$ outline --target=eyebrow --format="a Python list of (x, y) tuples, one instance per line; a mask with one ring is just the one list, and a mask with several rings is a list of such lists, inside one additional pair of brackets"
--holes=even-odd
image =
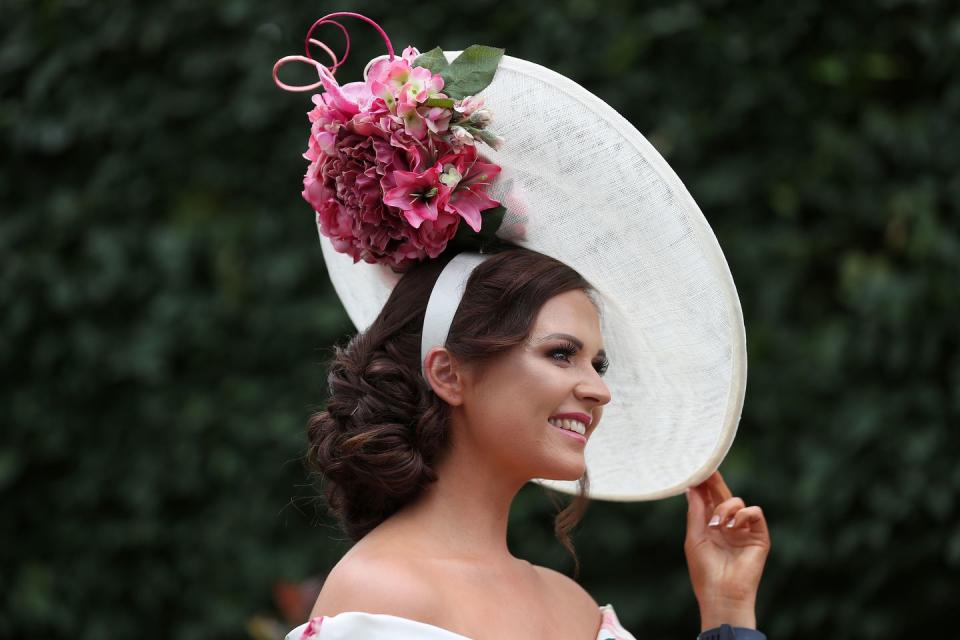
[[(537, 342), (541, 343), (551, 339), (564, 339), (568, 340), (577, 346), (578, 349), (583, 349), (583, 342), (575, 336), (564, 333), (555, 333), (546, 336)], [(604, 349), (598, 351), (597, 355), (606, 358), (606, 353)]]

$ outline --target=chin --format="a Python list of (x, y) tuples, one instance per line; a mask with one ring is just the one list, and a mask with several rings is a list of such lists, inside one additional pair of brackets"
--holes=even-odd
[(586, 466), (582, 459), (579, 464), (563, 467), (553, 466), (543, 470), (541, 474), (533, 477), (551, 480), (574, 481), (579, 480), (586, 471)]

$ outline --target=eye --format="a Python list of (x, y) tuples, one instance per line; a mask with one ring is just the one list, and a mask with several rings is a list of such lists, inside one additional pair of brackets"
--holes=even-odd
[(602, 376), (606, 373), (609, 367), (609, 360), (605, 358), (602, 358), (594, 362), (594, 366), (599, 375)]
[[(571, 357), (573, 357), (580, 350), (574, 343), (566, 342), (552, 349), (547, 353), (551, 358), (555, 360), (569, 363)], [(598, 357), (592, 364), (599, 375), (603, 376), (606, 372), (609, 366), (609, 360), (605, 357)]]
[(551, 349), (549, 352), (550, 357), (559, 361), (569, 362), (570, 358), (578, 352), (576, 346), (570, 343), (566, 343), (558, 347)]

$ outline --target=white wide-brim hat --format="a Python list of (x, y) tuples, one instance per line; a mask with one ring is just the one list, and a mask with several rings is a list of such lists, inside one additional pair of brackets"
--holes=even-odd
[[(734, 439), (742, 408), (746, 382), (746, 350), (743, 318), (733, 279), (715, 235), (683, 183), (652, 145), (617, 110), (570, 79), (541, 65), (504, 55), (491, 84), (478, 94), (493, 113), (495, 131), (504, 141), (499, 150), (485, 149), (483, 153), (503, 170), (486, 192), (507, 207), (501, 230), (507, 234), (523, 228), (523, 238), (509, 237), (511, 243), (554, 257), (575, 269), (593, 285), (601, 316), (601, 331), (610, 366), (604, 378), (613, 397), (585, 448), (590, 498), (619, 501), (653, 500), (676, 495), (706, 479), (720, 466)], [(379, 314), (400, 276), (384, 265), (357, 262), (334, 249), (328, 237), (319, 236), (331, 282), (358, 331), (366, 330)], [(534, 479), (539, 484), (570, 495), (578, 492), (577, 481)], [(450, 62), (461, 52), (444, 52)]]

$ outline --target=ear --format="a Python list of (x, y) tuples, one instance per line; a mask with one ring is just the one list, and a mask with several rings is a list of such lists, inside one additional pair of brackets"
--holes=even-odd
[(452, 354), (445, 347), (433, 347), (428, 351), (424, 367), (424, 374), (429, 384), (435, 393), (448, 404), (452, 406), (457, 406), (463, 403), (463, 395), (465, 384), (465, 377), (463, 369)]

